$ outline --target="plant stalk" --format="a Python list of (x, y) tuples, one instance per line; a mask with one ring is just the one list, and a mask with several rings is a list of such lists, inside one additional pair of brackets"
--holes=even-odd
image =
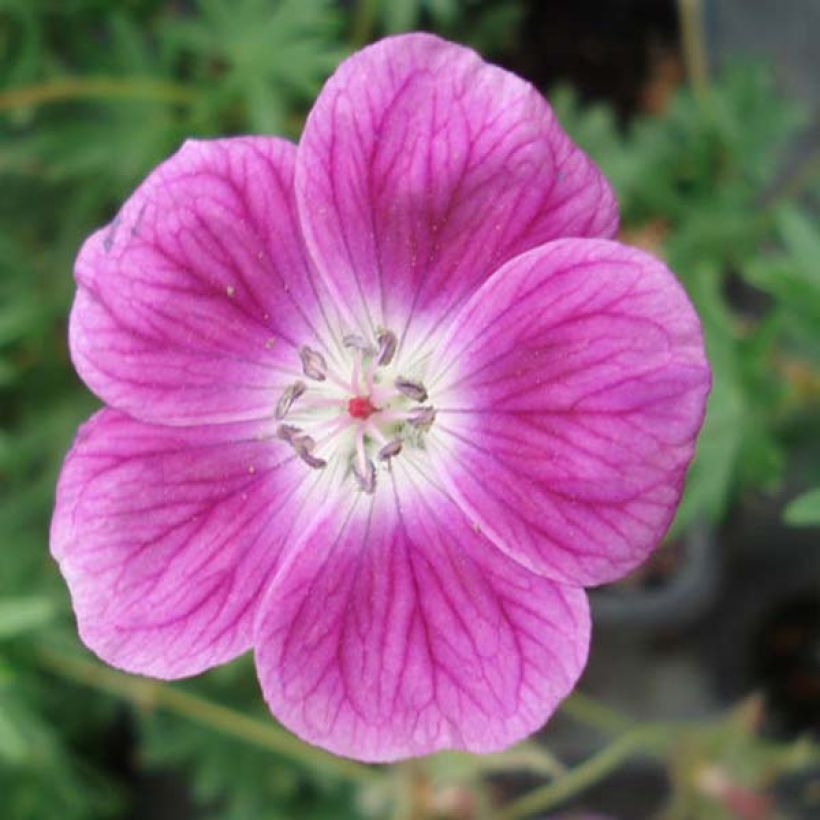
[(145, 78), (67, 77), (60, 77), (40, 83), (8, 90), (0, 92), (0, 111), (5, 111), (51, 103), (83, 99), (120, 100), (141, 100), (181, 104), (191, 104), (197, 96), (193, 89), (164, 81)]
[(669, 742), (671, 736), (670, 727), (665, 724), (654, 724), (634, 728), (625, 732), (602, 750), (570, 770), (562, 777), (544, 786), (534, 790), (507, 805), (500, 813), (501, 820), (518, 820), (530, 815), (541, 814), (551, 810), (564, 801), (580, 793), (609, 774), (630, 758), (638, 755), (657, 754), (659, 748)]
[(43, 649), (38, 653), (42, 666), (63, 678), (127, 700), (138, 708), (161, 708), (194, 721), (213, 730), (287, 757), (313, 769), (321, 769), (330, 775), (362, 783), (380, 782), (384, 776), (378, 769), (343, 758), (337, 757), (304, 743), (271, 721), (262, 721), (165, 683), (122, 673), (83, 659), (69, 656), (47, 649)]

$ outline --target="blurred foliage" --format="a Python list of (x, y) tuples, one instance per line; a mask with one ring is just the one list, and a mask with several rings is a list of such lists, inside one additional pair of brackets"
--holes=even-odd
[[(79, 653), (64, 587), (47, 553), (47, 530), (56, 474), (75, 427), (96, 405), (70, 368), (64, 326), (72, 294), (71, 265), (83, 237), (108, 218), (130, 189), (186, 136), (262, 131), (298, 135), (304, 114), (322, 81), (345, 54), (374, 37), (423, 25), (497, 56), (509, 49), (523, 20), (519, 2), (263, 0), (0, 0), (0, 396), (0, 746), (0, 791), (4, 818), (96, 818), (128, 816), (138, 799), (133, 772), (157, 766), (184, 772), (203, 815), (230, 819), (352, 817), (385, 811), (384, 785), (354, 787), (348, 776), (272, 750), (259, 752), (259, 733), (228, 732), (208, 709), (183, 709), (135, 690), (113, 691), (94, 676), (47, 662), (48, 652)], [(714, 373), (714, 391), (676, 528), (704, 515), (719, 523), (750, 494), (772, 491), (805, 451), (817, 450), (820, 340), (820, 232), (799, 198), (814, 183), (799, 169), (782, 181), (783, 149), (801, 123), (800, 113), (779, 95), (765, 69), (746, 67), (723, 77), (701, 97), (679, 90), (661, 116), (636, 119), (623, 131), (609, 108), (581, 104), (569, 88), (552, 95), (560, 120), (612, 178), (623, 206), (623, 238), (665, 256), (699, 308)], [(272, 726), (246, 658), (178, 687)], [(787, 520), (798, 525), (818, 520), (816, 489), (790, 506)], [(708, 799), (708, 789), (693, 797), (686, 762), (676, 800)], [(112, 761), (111, 746), (134, 747), (127, 760)], [(820, 475), (798, 474), (805, 488), (818, 483)]]
[[(622, 238), (664, 257), (689, 293), (700, 315), (713, 374), (713, 386), (704, 427), (673, 531), (679, 531), (699, 516), (721, 522), (732, 504), (750, 493), (776, 491), (793, 456), (805, 448), (817, 448), (820, 434), (820, 231), (798, 202), (802, 186), (819, 186), (801, 168), (783, 182), (783, 152), (803, 122), (802, 112), (777, 91), (770, 71), (761, 65), (742, 65), (728, 72), (701, 97), (686, 89), (676, 93), (662, 115), (635, 119), (623, 133), (609, 108), (581, 106), (572, 89), (560, 88), (551, 98), (560, 122), (602, 167), (617, 189), (622, 215)], [(798, 480), (813, 482), (818, 476), (800, 476)]]
[[(317, 768), (306, 774), (304, 767), (295, 767), (285, 757), (264, 753), (244, 739), (227, 737), (195, 723), (181, 731), (178, 715), (151, 709), (145, 714), (141, 729), (141, 752), (147, 765), (176, 767), (188, 774), (193, 799), (210, 809), (204, 816), (248, 820), (263, 818), (290, 820), (298, 812), (299, 816), (344, 820), (360, 816), (355, 810), (356, 800), (351, 785)], [(269, 713), (259, 697), (258, 688), (250, 656), (217, 669), (192, 685), (199, 693), (219, 704), (234, 706), (266, 723)]]
[(820, 526), (820, 487), (807, 491), (796, 498), (784, 510), (784, 518), (786, 522), (794, 526)]
[(237, 129), (266, 133), (298, 132), (298, 112), (306, 111), (323, 82), (347, 51), (339, 38), (341, 22), (337, 4), (329, 0), (217, 0), (198, 0), (196, 15), (176, 16), (162, 22), (162, 46), (172, 66), (178, 66), (198, 87), (196, 114), (201, 128), (214, 133)]

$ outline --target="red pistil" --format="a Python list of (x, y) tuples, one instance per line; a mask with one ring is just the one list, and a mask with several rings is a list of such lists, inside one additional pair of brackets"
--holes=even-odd
[(348, 401), (348, 412), (351, 417), (366, 420), (372, 413), (376, 412), (378, 408), (373, 405), (368, 397), (361, 397), (357, 396), (352, 398)]

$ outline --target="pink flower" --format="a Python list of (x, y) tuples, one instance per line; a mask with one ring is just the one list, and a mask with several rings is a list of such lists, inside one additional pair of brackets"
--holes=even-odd
[(586, 661), (590, 623), (584, 586), (615, 580), (640, 563), (663, 535), (679, 497), (710, 382), (697, 318), (674, 276), (654, 258), (612, 241), (618, 218), (612, 192), (594, 165), (569, 141), (534, 88), (461, 47), (419, 34), (385, 40), (347, 59), (321, 92), (298, 145), (262, 136), (189, 143), (149, 175), (112, 223), (88, 238), (75, 265), (78, 288), (69, 326), (72, 357), (83, 380), (108, 405), (81, 428), (60, 477), (51, 546), (69, 586), (83, 642), (107, 662), (129, 671), (168, 679), (192, 675), (253, 648), (262, 688), (273, 715), (302, 738), (342, 755), (381, 762), (452, 746), (480, 752), (503, 748), (540, 727), (575, 683)]

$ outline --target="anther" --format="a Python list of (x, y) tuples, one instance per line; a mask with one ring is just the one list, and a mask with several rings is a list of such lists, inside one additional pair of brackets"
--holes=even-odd
[(343, 345), (348, 348), (360, 351), (367, 354), (373, 354), (374, 352), (373, 347), (361, 336), (357, 334), (348, 334), (343, 337)]
[(296, 452), (303, 461), (311, 467), (317, 469), (323, 468), (328, 464), (325, 460), (314, 456), (309, 452), (297, 448)]
[(372, 460), (366, 459), (364, 470), (362, 473), (358, 460), (354, 458), (352, 462), (352, 471), (355, 479), (361, 490), (367, 494), (373, 494), (375, 490), (376, 478), (375, 466)]
[(325, 467), (327, 463), (325, 460), (314, 456), (312, 453), (316, 445), (315, 440), (308, 435), (299, 435), (292, 440), (292, 444), (297, 455), (307, 464), (311, 467), (319, 469)]
[(398, 439), (395, 439), (390, 441), (381, 448), (378, 453), (378, 458), (383, 461), (387, 461), (391, 458), (398, 455), (402, 449), (402, 441)]
[(300, 381), (296, 381), (287, 388), (282, 395), (277, 403), (275, 410), (275, 419), (282, 419), (286, 416), (293, 404), (306, 390), (306, 385)]
[(376, 359), (376, 363), (380, 366), (386, 366), (391, 363), (395, 355), (398, 345), (398, 339), (393, 331), (383, 330), (377, 334), (377, 342), (379, 347)]
[(411, 410), (407, 419), (409, 424), (421, 430), (426, 431), (430, 429), (436, 417), (436, 410), (431, 406), (424, 406)]
[(292, 425), (286, 424), (280, 424), (276, 431), (277, 437), (292, 445), (297, 438), (303, 434), (302, 429)]
[(421, 382), (411, 380), (402, 378), (395, 379), (394, 385), (399, 392), (417, 402), (425, 402), (428, 398), (428, 394), (425, 388)]
[(292, 425), (284, 424), (280, 424), (277, 429), (276, 433), (278, 437), (291, 445), (296, 453), (305, 463), (314, 468), (321, 468), (326, 466), (327, 462), (323, 459), (313, 456), (312, 452), (317, 444), (311, 436), (304, 434), (301, 428)]
[(321, 353), (307, 346), (302, 346), (299, 351), (299, 355), (301, 360), (303, 371), (307, 377), (317, 381), (322, 381), (326, 379), (327, 371), (327, 365), (325, 360)]
[(292, 437), (290, 444), (301, 454), (302, 452), (306, 453), (310, 453), (315, 449), (316, 443), (314, 439), (308, 435), (304, 434)]

